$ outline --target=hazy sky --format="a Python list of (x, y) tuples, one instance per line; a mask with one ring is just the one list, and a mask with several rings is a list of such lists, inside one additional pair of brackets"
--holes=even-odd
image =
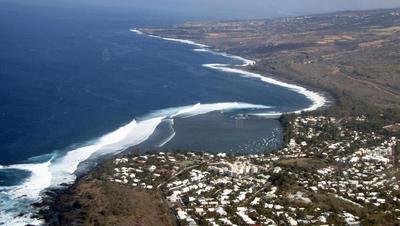
[(81, 0), (81, 2), (88, 1), (100, 2), (109, 5), (124, 5), (132, 7), (155, 9), (160, 9), (179, 13), (191, 13), (195, 16), (214, 17), (252, 18), (259, 17), (259, 18), (303, 14), (328, 12), (346, 10), (354, 10), (395, 7), (400, 7), (400, 0)]
[(55, 5), (59, 6), (62, 1), (66, 4), (88, 5), (95, 6), (95, 5), (128, 9), (131, 8), (147, 9), (155, 11), (162, 11), (182, 16), (187, 15), (193, 18), (206, 19), (237, 19), (264, 18), (308, 14), (329, 12), (347, 10), (357, 10), (381, 8), (385, 8), (400, 7), (400, 0), (0, 0), (0, 1), (21, 2), (32, 4), (37, 4), (42, 3)]
[(254, 13), (262, 16), (268, 14), (268, 12), (274, 11), (284, 13), (311, 12), (333, 11), (351, 9), (365, 9), (400, 6), (400, 0), (130, 0), (114, 0), (113, 2), (119, 1), (124, 2), (129, 2), (134, 5), (152, 8), (179, 9), (186, 9), (203, 11), (218, 12), (219, 10), (229, 12), (241, 14)]

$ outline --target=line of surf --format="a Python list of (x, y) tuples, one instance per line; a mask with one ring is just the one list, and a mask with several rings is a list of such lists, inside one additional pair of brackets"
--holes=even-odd
[(324, 96), (316, 92), (307, 89), (301, 86), (296, 85), (283, 82), (267, 77), (263, 76), (259, 74), (250, 72), (240, 69), (236, 68), (232, 68), (225, 64), (204, 64), (203, 66), (208, 68), (225, 72), (230, 73), (238, 74), (243, 77), (259, 79), (260, 81), (271, 84), (287, 88), (303, 95), (312, 102), (312, 105), (304, 109), (301, 109), (290, 113), (300, 114), (299, 113), (307, 111), (313, 111), (325, 106), (327, 102)]
[(239, 65), (243, 67), (255, 65), (256, 63), (255, 61), (244, 58), (240, 56), (238, 56), (223, 52), (217, 52), (212, 50), (208, 48), (196, 48), (198, 49), (193, 49), (193, 51), (198, 52), (204, 52), (211, 53), (211, 54), (225, 57), (241, 61), (243, 62), (243, 64)]
[[(292, 112), (285, 112), (288, 113), (293, 113), (297, 114), (308, 111), (313, 111), (318, 109), (324, 106), (328, 103), (327, 99), (322, 94), (307, 89), (301, 86), (283, 82), (275, 79), (264, 76), (263, 75), (232, 67), (236, 65), (220, 64), (204, 64), (203, 66), (207, 68), (220, 71), (229, 73), (238, 74), (243, 77), (259, 79), (260, 81), (271, 84), (287, 88), (303, 95), (313, 103), (309, 107)], [(254, 65), (256, 64), (256, 62), (242, 57), (222, 52), (217, 52), (212, 50), (206, 45), (194, 42), (190, 40), (179, 39), (167, 38), (144, 33), (136, 29), (129, 30), (140, 35), (144, 35), (169, 41), (173, 41), (187, 44), (196, 46), (201, 48), (192, 49), (193, 51), (200, 52), (208, 52), (213, 54), (222, 56), (241, 61), (244, 63), (236, 66), (240, 66), (244, 67)], [(282, 113), (272, 112), (274, 113), (254, 114), (252, 115), (257, 116), (264, 116), (268, 117), (281, 115)]]
[[(13, 169), (30, 171), (31, 175), (22, 184), (9, 187), (0, 187), (0, 190), (7, 194), (9, 202), (6, 206), (0, 207), (0, 220), (6, 220), (14, 225), (37, 224), (38, 219), (30, 218), (33, 214), (23, 215), (11, 211), (18, 207), (20, 207), (21, 203), (26, 203), (26, 209), (30, 209), (31, 214), (33, 211), (31, 204), (41, 200), (43, 191), (47, 188), (53, 187), (57, 187), (63, 184), (70, 184), (74, 182), (76, 178), (75, 172), (78, 168), (79, 164), (96, 154), (115, 154), (119, 153), (127, 148), (140, 144), (145, 141), (153, 134), (157, 127), (164, 120), (173, 120), (174, 118), (191, 117), (216, 111), (224, 111), (246, 109), (266, 109), (271, 107), (262, 105), (234, 102), (227, 103), (199, 104), (165, 109), (152, 112), (138, 121), (134, 120), (110, 133), (67, 152), (63, 155), (52, 159), (43, 163), (18, 164), (6, 166), (0, 166), (0, 169)], [(174, 131), (173, 134), (161, 143), (160, 147), (171, 141), (175, 133)]]
[(243, 62), (244, 63), (240, 66), (246, 66), (255, 65), (256, 63), (255, 61), (244, 58), (243, 57), (230, 54), (222, 52), (216, 52), (211, 50), (209, 46), (189, 40), (172, 38), (168, 38), (154, 35), (150, 34), (146, 34), (136, 29), (130, 29), (130, 31), (139, 35), (146, 35), (146, 36), (160, 39), (168, 41), (178, 42), (181, 43), (196, 46), (201, 48), (193, 49), (193, 51), (198, 52), (209, 52), (215, 55), (218, 55), (238, 60)]
[(150, 37), (162, 39), (168, 41), (178, 42), (180, 43), (192, 45), (197, 46), (203, 48), (208, 48), (208, 46), (203, 44), (197, 43), (193, 41), (189, 40), (181, 39), (169, 38), (153, 35), (149, 34), (145, 34), (142, 32), (136, 29), (130, 29), (130, 31), (139, 35), (145, 35)]
[(159, 148), (160, 148), (167, 144), (168, 143), (175, 137), (176, 133), (175, 131), (171, 134), (164, 140), (158, 145), (156, 146)]

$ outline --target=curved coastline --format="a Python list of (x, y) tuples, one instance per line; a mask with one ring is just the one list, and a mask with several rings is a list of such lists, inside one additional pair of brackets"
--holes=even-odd
[[(225, 64), (204, 64), (201, 66), (211, 69), (229, 73), (237, 74), (243, 77), (258, 79), (263, 82), (274, 85), (280, 86), (304, 95), (306, 98), (312, 102), (312, 105), (306, 108), (302, 109), (292, 112), (280, 112), (258, 113), (251, 114), (249, 115), (264, 117), (277, 117), (285, 113), (300, 114), (301, 112), (305, 112), (314, 111), (328, 104), (328, 100), (323, 94), (308, 89), (302, 86), (288, 83), (256, 73), (247, 71), (243, 69), (235, 68), (231, 65)], [(172, 38), (168, 38), (145, 33), (137, 29), (130, 29), (130, 31), (139, 35), (143, 35), (168, 41), (172, 41), (195, 46), (200, 48), (193, 49), (193, 51), (198, 52), (208, 52), (213, 54), (222, 56), (238, 60), (244, 63), (240, 65), (233, 65), (233, 66), (246, 67), (251, 66), (256, 64), (257, 62), (253, 60), (247, 59), (243, 57), (230, 54), (223, 52), (219, 52), (212, 50), (209, 46), (189, 40)]]
[[(63, 184), (72, 184), (76, 178), (75, 172), (78, 168), (79, 164), (87, 160), (95, 154), (116, 154), (128, 148), (141, 143), (149, 138), (159, 124), (164, 120), (172, 120), (176, 117), (190, 117), (214, 111), (242, 109), (267, 109), (271, 107), (244, 103), (232, 102), (230, 103), (220, 103), (200, 104), (159, 110), (149, 114), (144, 118), (137, 121), (133, 120), (125, 125), (111, 132), (89, 142), (83, 144), (77, 148), (71, 149), (61, 156), (58, 156), (56, 152), (51, 159), (42, 163), (37, 163), (19, 164), (7, 166), (0, 166), (0, 169), (22, 169), (33, 173), (26, 181), (19, 185), (11, 187), (0, 187), (0, 190), (7, 192), (12, 201), (14, 199), (19, 208), (28, 207), (33, 203), (41, 201), (45, 190), (51, 188), (56, 188)], [(257, 79), (263, 82), (287, 88), (302, 94), (308, 98), (313, 103), (310, 107), (289, 113), (300, 113), (303, 111), (312, 111), (324, 106), (327, 102), (324, 96), (300, 86), (289, 84), (235, 67), (234, 66), (246, 67), (256, 64), (256, 62), (239, 56), (218, 52), (211, 50), (209, 46), (188, 40), (168, 38), (145, 34), (138, 30), (132, 29), (131, 31), (138, 34), (161, 39), (195, 46), (194, 52), (208, 52), (244, 62), (240, 65), (218, 64), (205, 64), (202, 66), (214, 70), (218, 70), (250, 78)], [(16, 225), (36, 224), (41, 223), (41, 219), (32, 218), (34, 214), (21, 215), (16, 216), (11, 213), (4, 212), (0, 208), (0, 218)], [(256, 113), (248, 115), (263, 117), (276, 117), (286, 112), (269, 112), (265, 113)], [(176, 135), (173, 133), (162, 142), (161, 146), (167, 143)], [(14, 208), (15, 203), (9, 203), (7, 208)]]
[[(223, 103), (197, 104), (193, 105), (169, 108), (155, 111), (138, 120), (134, 120), (119, 128), (96, 139), (69, 150), (63, 156), (56, 156), (60, 153), (52, 153), (53, 157), (48, 161), (41, 163), (35, 163), (17, 164), (6, 166), (0, 166), (0, 169), (7, 169), (24, 170), (32, 173), (22, 184), (6, 187), (0, 187), (0, 198), (4, 198), (5, 202), (0, 211), (0, 224), (7, 221), (13, 225), (40, 225), (44, 223), (40, 219), (36, 218), (37, 214), (32, 204), (41, 202), (45, 196), (44, 192), (49, 189), (58, 189), (74, 183), (77, 177), (76, 172), (79, 168), (80, 164), (95, 156), (99, 158), (105, 155), (113, 155), (118, 154), (133, 146), (140, 144), (148, 139), (154, 132), (159, 124), (166, 120), (170, 120), (173, 125), (174, 118), (186, 118), (209, 113), (214, 111), (233, 110), (256, 109), (269, 109), (269, 106), (237, 102), (227, 102)], [(169, 142), (175, 136), (174, 132), (159, 144), (162, 146)], [(14, 211), (20, 208), (23, 214)]]

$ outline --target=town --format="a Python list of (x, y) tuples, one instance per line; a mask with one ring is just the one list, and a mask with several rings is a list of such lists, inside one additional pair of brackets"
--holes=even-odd
[(340, 118), (308, 115), (298, 115), (288, 120), (285, 137), (286, 143), (281, 150), (265, 153), (246, 155), (196, 153), (192, 152), (163, 152), (143, 154), (132, 154), (114, 159), (112, 172), (108, 172), (107, 178), (112, 182), (142, 190), (160, 191), (177, 218), (180, 225), (380, 225), (400, 223), (400, 194), (398, 164), (399, 147), (397, 138), (388, 135), (383, 128), (376, 131), (365, 126), (369, 119), (365, 116)]

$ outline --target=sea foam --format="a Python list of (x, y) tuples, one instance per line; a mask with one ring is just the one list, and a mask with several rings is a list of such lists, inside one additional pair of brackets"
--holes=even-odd
[(197, 104), (192, 107), (185, 109), (183, 109), (174, 114), (173, 117), (181, 117), (185, 118), (208, 113), (214, 111), (230, 110), (251, 109), (266, 109), (271, 108), (270, 106), (260, 105), (236, 102), (228, 102), (226, 103), (204, 104)]
[[(245, 70), (236, 68), (232, 68), (232, 65), (224, 64), (203, 64), (204, 67), (225, 72), (233, 74), (238, 74), (243, 77), (259, 79), (260, 81), (271, 84), (287, 88), (303, 95), (313, 103), (309, 107), (292, 112), (284, 112), (287, 113), (293, 113), (298, 114), (305, 111), (313, 111), (324, 106), (328, 103), (326, 98), (321, 94), (307, 89), (301, 86), (287, 83), (274, 79), (255, 73), (249, 72)], [(152, 37), (159, 38), (165, 40), (178, 42), (193, 45), (199, 47), (199, 48), (192, 49), (197, 52), (208, 52), (213, 54), (222, 56), (238, 60), (242, 62), (242, 64), (236, 66), (240, 66), (244, 67), (254, 65), (256, 64), (256, 61), (251, 60), (241, 57), (222, 52), (218, 52), (211, 50), (208, 46), (188, 40), (165, 38), (163, 37), (145, 34), (142, 32), (138, 33), (136, 29), (135, 33), (142, 35), (146, 35)], [(282, 113), (271, 112), (273, 113), (255, 114), (252, 115), (256, 116), (265, 116), (270, 117), (274, 115), (277, 116), (281, 115)]]
[(169, 126), (172, 132), (163, 140), (161, 140), (161, 142), (156, 146), (159, 148), (160, 148), (167, 144), (168, 143), (175, 137), (176, 133), (174, 129), (174, 119), (167, 119), (165, 120), (168, 124), (169, 122)]
[(250, 72), (240, 69), (236, 68), (232, 68), (225, 64), (204, 64), (203, 66), (208, 68), (225, 72), (230, 73), (238, 74), (243, 77), (259, 79), (260, 81), (271, 84), (287, 88), (303, 95), (312, 102), (312, 105), (304, 109), (298, 110), (290, 113), (298, 114), (304, 111), (312, 111), (316, 110), (321, 107), (325, 106), (327, 102), (324, 96), (316, 92), (312, 91), (300, 86), (283, 82), (267, 77), (263, 76), (259, 74)]
[[(197, 43), (193, 41), (189, 40), (181, 39), (169, 38), (153, 35), (149, 34), (145, 34), (145, 35), (151, 37), (161, 39), (163, 40), (177, 42), (185, 44), (192, 45), (202, 48), (208, 48), (208, 46), (203, 44)], [(130, 29), (130, 31), (140, 35), (144, 35), (144, 34), (144, 33), (136, 29)]]
[(198, 52), (206, 52), (211, 53), (211, 54), (225, 57), (241, 61), (244, 63), (239, 66), (243, 66), (243, 67), (255, 65), (256, 63), (255, 61), (251, 60), (238, 56), (230, 54), (223, 52), (217, 52), (210, 49), (204, 48), (200, 48), (198, 49), (193, 49), (193, 51)]
[[(18, 164), (7, 166), (0, 166), (0, 169), (16, 169), (30, 171), (31, 175), (20, 185), (9, 187), (0, 187), (0, 191), (7, 195), (7, 206), (0, 208), (0, 219), (5, 220), (12, 225), (41, 224), (40, 220), (36, 219), (30, 217), (34, 211), (31, 206), (32, 203), (40, 201), (42, 197), (41, 193), (47, 188), (55, 188), (63, 184), (69, 184), (74, 182), (76, 178), (75, 172), (80, 164), (95, 154), (102, 155), (116, 154), (126, 150), (126, 148), (140, 144), (148, 139), (154, 132), (160, 123), (167, 120), (173, 123), (174, 118), (191, 117), (216, 111), (222, 111), (248, 109), (266, 109), (271, 107), (267, 106), (235, 102), (224, 103), (202, 104), (198, 103), (194, 105), (163, 109), (152, 112), (140, 120), (134, 120), (119, 128), (97, 139), (95, 139), (79, 147), (66, 152), (64, 155), (52, 158), (51, 160), (41, 163)], [(13, 212), (16, 208), (24, 208), (30, 211), (30, 214), (23, 215)], [(158, 147), (161, 147), (173, 139), (175, 131), (166, 139), (161, 141)]]
[[(267, 109), (272, 107), (267, 106), (233, 102), (231, 103), (195, 104), (195, 105), (164, 109), (150, 113), (145, 119), (138, 121), (134, 120), (116, 130), (77, 148), (69, 151), (64, 155), (42, 163), (19, 164), (7, 166), (0, 166), (0, 169), (17, 169), (30, 171), (31, 175), (20, 185), (8, 187), (0, 187), (1, 195), (7, 197), (7, 203), (0, 210), (0, 223), (5, 222), (12, 225), (25, 225), (27, 224), (38, 225), (42, 223), (40, 219), (31, 218), (32, 214), (33, 216), (31, 204), (41, 200), (41, 193), (47, 188), (52, 187), (56, 187), (64, 183), (73, 183), (76, 177), (75, 172), (81, 163), (97, 153), (108, 154), (115, 154), (120, 152), (127, 148), (141, 143), (148, 139), (154, 132), (159, 124), (164, 120), (170, 120), (177, 117), (190, 117), (215, 111), (222, 111), (240, 109)], [(288, 88), (304, 95), (314, 103), (307, 108), (293, 112), (298, 114), (302, 111), (310, 111), (318, 109), (326, 104), (326, 99), (318, 93), (308, 90), (303, 87), (286, 83), (254, 73), (235, 68), (231, 68), (232, 65), (220, 64), (205, 64), (202, 66), (212, 69), (240, 75), (244, 77), (259, 79), (264, 82)], [(161, 36), (148, 35), (148, 36), (165, 40), (196, 46), (200, 48), (193, 51), (208, 52), (238, 60), (244, 63), (239, 66), (248, 66), (253, 65), (257, 62), (229, 54), (216, 52), (209, 49), (207, 45), (198, 43), (188, 40), (159, 37)], [(25, 212), (31, 210), (28, 214), (21, 215), (15, 212), (15, 208), (25, 208)], [(161, 143), (160, 147), (172, 140), (175, 134), (174, 133)], [(136, 29), (129, 30), (139, 35), (144, 35), (144, 33)], [(258, 115), (276, 115), (280, 113), (272, 112), (270, 113), (258, 113)]]
[(144, 33), (136, 29), (130, 29), (130, 31), (140, 35)]

